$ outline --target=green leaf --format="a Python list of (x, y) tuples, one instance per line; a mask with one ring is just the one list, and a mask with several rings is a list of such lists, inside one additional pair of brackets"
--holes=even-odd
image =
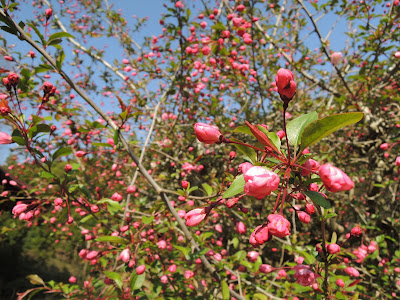
[(72, 35), (68, 33), (64, 32), (58, 32), (53, 34), (48, 38), (48, 42), (52, 41), (51, 40), (63, 38), (64, 37), (71, 38), (75, 39), (76, 38)]
[(138, 275), (135, 274), (131, 284), (131, 289), (134, 290), (140, 289), (142, 287), (145, 280), (145, 273)]
[(235, 236), (232, 240), (232, 244), (235, 249), (237, 249), (239, 242), (238, 238), (236, 237)]
[(230, 293), (228, 285), (225, 280), (221, 280), (222, 292), (223, 300), (230, 300)]
[(211, 196), (213, 192), (213, 190), (211, 186), (206, 183), (203, 183), (202, 186), (203, 188), (206, 192), (208, 196)]
[(62, 64), (65, 58), (65, 54), (64, 51), (61, 50), (58, 56), (57, 57), (56, 62), (56, 66), (58, 70), (61, 70)]
[(327, 209), (331, 208), (331, 203), (324, 197), (319, 193), (314, 191), (305, 191), (304, 193), (312, 200), (317, 204), (322, 207)]
[(353, 124), (359, 122), (363, 118), (364, 114), (359, 112), (353, 112), (351, 113), (335, 114), (315, 121), (308, 125), (304, 130), (302, 135), (300, 152), (306, 148), (322, 139), (337, 130), (345, 126)]
[(223, 195), (222, 197), (225, 198), (229, 198), (234, 196), (238, 194), (239, 193), (243, 192), (245, 182), (243, 174), (242, 174), (238, 176), (237, 176), (228, 189)]
[(92, 143), (92, 146), (103, 147), (111, 147), (113, 146), (107, 143)]
[(122, 282), (121, 275), (118, 273), (110, 271), (104, 271), (104, 274), (109, 278), (113, 280), (117, 285), (120, 290), (122, 287)]
[(286, 129), (287, 133), (287, 137), (290, 143), (293, 145), (297, 147), (301, 142), (301, 140), (302, 134), (305, 128), (311, 123), (318, 119), (318, 115), (315, 111), (310, 113), (306, 114), (299, 117), (293, 120), (288, 123)]
[(26, 140), (20, 136), (12, 136), (12, 140), (16, 143), (21, 146), (25, 146), (26, 144)]
[(145, 224), (149, 224), (153, 221), (155, 217), (153, 216), (143, 216), (142, 218), (142, 222)]
[(86, 216), (79, 221), (82, 223), (84, 223), (93, 218), (93, 215), (90, 214)]
[(44, 40), (43, 36), (37, 28), (33, 23), (27, 23), (27, 25), (28, 25), (33, 29), (40, 39), (42, 44), (42, 45), (46, 45), (46, 41)]
[(57, 158), (62, 156), (66, 156), (72, 153), (72, 149), (68, 148), (60, 148), (52, 155), (54, 161)]
[(99, 204), (107, 203), (107, 209), (110, 213), (112, 215), (120, 211), (122, 211), (122, 207), (120, 203), (116, 201), (109, 199), (103, 199), (97, 202)]
[(239, 126), (235, 128), (232, 132), (237, 133), (242, 133), (250, 135), (252, 135), (251, 131), (249, 127), (242, 125), (244, 126)]
[(95, 239), (98, 242), (107, 242), (118, 243), (126, 245), (128, 242), (127, 240), (119, 237), (113, 236), (102, 236)]
[[(257, 160), (257, 155), (254, 149), (251, 148), (243, 145), (237, 144), (233, 144), (237, 149), (239, 151), (244, 155), (248, 157), (253, 163), (254, 164)], [(237, 139), (231, 138), (232, 141), (241, 142), (241, 141)]]
[(55, 177), (54, 175), (50, 173), (45, 171), (41, 171), (39, 174), (40, 177), (48, 179), (51, 178), (55, 178)]
[(174, 248), (182, 252), (187, 260), (189, 259), (189, 255), (191, 251), (191, 249), (189, 248), (184, 247), (177, 245), (173, 245)]

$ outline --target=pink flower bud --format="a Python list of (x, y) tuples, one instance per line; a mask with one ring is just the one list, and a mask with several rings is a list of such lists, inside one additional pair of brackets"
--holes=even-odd
[(77, 281), (76, 277), (72, 276), (69, 278), (69, 282), (72, 283), (76, 283)]
[(168, 267), (169, 272), (173, 273), (176, 272), (177, 266), (173, 264), (174, 265), (169, 266), (169, 269)]
[(51, 8), (45, 10), (46, 19), (49, 19), (53, 14), (53, 12)]
[(269, 232), (273, 235), (280, 238), (290, 235), (290, 231), (291, 225), (289, 221), (286, 218), (279, 214), (270, 214), (268, 217), (268, 222), (269, 220), (268, 226)]
[(282, 138), (285, 137), (285, 133), (284, 130), (280, 130), (276, 133), (280, 140), (284, 139)]
[(189, 184), (188, 181), (183, 180), (182, 182), (181, 180), (181, 185), (183, 189), (187, 189)]
[(353, 267), (347, 267), (345, 270), (345, 271), (349, 276), (358, 277), (360, 276), (358, 275), (360, 275), (358, 270)]
[(13, 207), (12, 212), (14, 214), (14, 218), (18, 217), (21, 214), (27, 210), (28, 206), (27, 204), (22, 204), (20, 203)]
[(8, 134), (3, 132), (0, 132), (0, 144), (10, 144), (14, 141), (12, 141), (12, 137)]
[(259, 255), (259, 253), (255, 251), (251, 251), (247, 253), (247, 257), (249, 260), (249, 261), (253, 262), (257, 261), (257, 259)]
[(335, 254), (339, 252), (340, 252), (341, 249), (339, 245), (335, 243), (331, 243), (333, 244), (329, 244), (327, 247), (327, 251), (331, 254)]
[(198, 208), (193, 210), (192, 210), (187, 213), (186, 212), (185, 218), (187, 227), (188, 226), (195, 226), (201, 223), (206, 217), (205, 208)]
[(308, 203), (307, 205), (306, 203), (306, 209), (307, 213), (311, 215), (315, 213), (315, 206), (314, 208), (313, 204)]
[(136, 187), (134, 186), (128, 186), (127, 191), (127, 193), (132, 194), (136, 192)]
[(65, 172), (67, 172), (67, 173), (71, 171), (72, 170), (72, 166), (70, 164), (66, 164), (64, 168)]
[(146, 269), (146, 266), (145, 265), (141, 265), (137, 267), (136, 270), (137, 275), (140, 275), (144, 273)]
[(332, 192), (345, 191), (354, 188), (354, 182), (340, 169), (335, 167), (330, 164), (323, 164), (319, 170), (319, 174), (328, 191)]
[(168, 283), (168, 277), (166, 275), (162, 275), (160, 279), (161, 283), (165, 284)]
[(98, 254), (98, 252), (94, 250), (89, 252), (88, 252), (86, 256), (87, 261), (88, 260), (92, 260), (96, 259), (96, 258)]
[(267, 274), (273, 271), (273, 267), (271, 265), (267, 264), (262, 264), (261, 266), (260, 264), (259, 271), (266, 274)]
[(157, 242), (157, 245), (159, 249), (165, 249), (167, 245), (166, 241), (162, 240), (161, 240)]
[(236, 225), (236, 231), (240, 234), (245, 234), (246, 232), (246, 227), (244, 223), (242, 222), (237, 222)]
[(395, 161), (395, 165), (398, 166), (400, 166), (400, 156), (398, 156)]
[(380, 149), (385, 150), (387, 150), (389, 146), (389, 144), (387, 143), (383, 143), (380, 145)]
[(283, 100), (291, 100), (294, 96), (295, 95), (297, 86), (295, 82), (294, 83), (294, 78), (293, 74), (290, 70), (282, 68), (278, 70), (277, 75), (275, 78), (275, 80), (278, 90), (278, 92)]
[(344, 281), (341, 279), (337, 279), (336, 281), (336, 285), (340, 287), (344, 287), (345, 285)]
[(310, 215), (303, 211), (299, 211), (298, 210), (297, 215), (299, 219), (302, 223), (309, 224), (311, 218)]
[(78, 157), (82, 157), (86, 155), (86, 152), (84, 151), (79, 150), (81, 151), (77, 151), (75, 155)]
[(320, 166), (318, 162), (312, 159), (309, 159), (301, 166), (304, 167), (301, 171), (301, 175), (303, 176), (307, 176), (313, 173), (313, 172), (317, 172), (319, 170)]
[(263, 199), (265, 196), (270, 195), (272, 191), (274, 191), (278, 188), (280, 180), (279, 176), (275, 173), (264, 168), (259, 166), (256, 166), (251, 168), (244, 173), (245, 184), (244, 188), (244, 192), (246, 195), (253, 196), (259, 200)]
[(196, 123), (194, 126), (196, 136), (199, 141), (204, 143), (207, 144), (212, 144), (216, 143), (220, 141), (220, 136), (222, 136), (221, 132), (219, 131), (218, 127), (211, 125), (203, 123)]

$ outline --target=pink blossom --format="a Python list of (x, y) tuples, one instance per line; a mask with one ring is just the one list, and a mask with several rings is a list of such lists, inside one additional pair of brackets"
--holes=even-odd
[(335, 167), (328, 163), (321, 166), (319, 170), (319, 174), (328, 191), (332, 192), (345, 191), (354, 188), (354, 182), (340, 169)]
[(196, 123), (194, 126), (196, 136), (199, 141), (204, 143), (207, 144), (212, 144), (216, 143), (220, 141), (220, 136), (222, 135), (218, 128), (218, 127), (204, 123)]
[(398, 156), (397, 158), (396, 156), (395, 164), (396, 166), (400, 166), (400, 156)]
[(184, 277), (187, 279), (189, 279), (193, 277), (194, 275), (194, 273), (192, 271), (188, 270), (184, 272)]
[(255, 262), (257, 259), (259, 255), (259, 253), (255, 251), (251, 251), (247, 253), (247, 257), (251, 262)]
[(257, 247), (263, 244), (267, 241), (271, 239), (272, 235), (269, 232), (269, 231), (268, 227), (264, 225), (259, 225), (261, 226), (257, 226), (251, 235), (249, 240), (250, 244), (254, 247)]
[(242, 174), (246, 173), (249, 169), (253, 167), (253, 165), (251, 163), (247, 162), (240, 164), (238, 169)]
[(125, 263), (129, 262), (130, 258), (130, 256), (131, 254), (129, 249), (125, 249), (120, 253), (119, 260), (121, 260), (125, 262)]
[(255, 166), (247, 170), (244, 174), (245, 184), (244, 189), (244, 193), (250, 196), (254, 196), (256, 199), (260, 200), (264, 198), (265, 196), (270, 195), (272, 191), (274, 191), (278, 188), (280, 180), (279, 176), (275, 173), (264, 168), (265, 167)]
[(160, 279), (161, 283), (165, 284), (168, 283), (168, 277), (166, 275), (162, 275)]
[(174, 263), (173, 265), (169, 266), (168, 270), (170, 270), (168, 271), (172, 273), (176, 272), (177, 267)]
[(306, 209), (307, 213), (311, 215), (315, 213), (315, 206), (314, 208), (313, 204), (309, 203), (306, 204)]
[(162, 240), (161, 240), (157, 242), (157, 245), (159, 249), (165, 249), (167, 245), (166, 241)]
[(0, 144), (10, 144), (14, 141), (12, 141), (12, 137), (8, 134), (3, 132), (0, 132)]
[(360, 236), (362, 233), (362, 229), (360, 227), (356, 226), (357, 227), (353, 227), (351, 231), (351, 235), (359, 237), (357, 236)]
[(333, 52), (331, 56), (331, 62), (333, 65), (337, 65), (338, 63), (342, 61), (343, 57), (342, 53), (340, 52)]
[(298, 265), (293, 267), (293, 270), (295, 270), (295, 275), (293, 276), (297, 279), (297, 283), (298, 283), (303, 286), (308, 286), (313, 284), (315, 280), (316, 276), (314, 272), (311, 271), (309, 266), (305, 265)]
[(192, 210), (187, 213), (186, 212), (185, 218), (187, 227), (188, 226), (195, 226), (199, 224), (205, 219), (207, 215), (205, 211), (205, 208), (198, 208), (193, 210)]
[(87, 261), (88, 260), (92, 260), (96, 258), (98, 254), (98, 252), (94, 250), (89, 252), (88, 252), (86, 256)]
[(290, 230), (291, 226), (290, 222), (283, 216), (280, 214), (270, 214), (268, 217), (268, 222), (269, 220), (268, 226), (269, 232), (273, 235), (280, 238), (284, 237), (290, 234)]
[(327, 251), (331, 254), (335, 254), (339, 252), (340, 252), (341, 248), (338, 244), (334, 243), (327, 245)]

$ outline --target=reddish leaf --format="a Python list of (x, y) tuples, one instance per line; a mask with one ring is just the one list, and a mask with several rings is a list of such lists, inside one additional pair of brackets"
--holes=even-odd
[(360, 279), (353, 281), (349, 286), (349, 287), (357, 285), (358, 283), (362, 281), (362, 279)]
[(251, 124), (247, 121), (245, 121), (246, 125), (248, 126), (252, 133), (260, 143), (271, 148), (278, 153), (279, 153), (278, 149), (272, 144), (264, 133), (255, 126)]

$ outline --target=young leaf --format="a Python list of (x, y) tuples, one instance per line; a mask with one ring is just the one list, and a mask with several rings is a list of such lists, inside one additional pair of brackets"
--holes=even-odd
[(98, 242), (108, 242), (124, 244), (124, 245), (128, 243), (127, 240), (124, 239), (119, 237), (113, 236), (102, 236), (95, 239)]
[(144, 273), (140, 275), (134, 275), (134, 279), (132, 280), (131, 287), (132, 290), (136, 290), (141, 288), (145, 280), (145, 273)]
[(75, 38), (74, 36), (68, 33), (64, 32), (58, 32), (53, 34), (49, 37), (48, 42), (49, 42), (55, 39), (59, 39), (65, 37), (71, 38)]
[(267, 137), (272, 144), (279, 150), (281, 145), (281, 141), (275, 132), (270, 132), (264, 127), (260, 125), (257, 125), (257, 126)]
[(288, 123), (286, 128), (287, 132), (287, 137), (290, 143), (295, 146), (297, 147), (301, 142), (301, 140), (302, 134), (305, 128), (311, 123), (318, 119), (318, 115), (315, 111), (310, 113), (306, 114), (299, 117), (293, 120)]
[(305, 191), (304, 193), (312, 200), (317, 204), (322, 207), (327, 209), (331, 208), (331, 203), (324, 197), (319, 193), (314, 191)]
[(104, 273), (106, 276), (114, 281), (120, 290), (122, 287), (122, 282), (121, 275), (118, 273), (110, 271), (104, 271)]
[(239, 193), (243, 192), (245, 182), (243, 174), (238, 176), (237, 176), (228, 189), (223, 195), (222, 197), (225, 198), (229, 198), (234, 196)]
[(154, 220), (154, 216), (148, 216), (150, 217), (146, 216), (143, 216), (142, 218), (142, 222), (145, 224), (149, 224)]
[(345, 126), (359, 122), (363, 118), (364, 114), (359, 112), (353, 112), (351, 113), (345, 113), (332, 115), (315, 121), (308, 125), (304, 130), (302, 135), (300, 152), (301, 151), (337, 130)]
[(266, 146), (268, 146), (274, 150), (279, 153), (279, 151), (276, 146), (272, 143), (270, 141), (263, 131), (261, 131), (258, 127), (253, 125), (246, 121), (245, 122), (246, 124), (250, 129), (254, 137), (261, 143)]
[(213, 191), (211, 186), (206, 183), (203, 183), (202, 186), (203, 188), (206, 192), (208, 196), (211, 196)]

